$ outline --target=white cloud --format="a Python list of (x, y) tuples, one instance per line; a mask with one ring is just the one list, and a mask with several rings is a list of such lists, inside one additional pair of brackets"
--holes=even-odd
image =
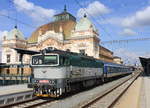
[(118, 34), (127, 36), (136, 35), (138, 34), (131, 29), (131, 28), (135, 28), (134, 29), (138, 27), (143, 27), (150, 26), (150, 6), (149, 6), (145, 8), (138, 11), (137, 11), (131, 15), (126, 17), (115, 17), (106, 19), (102, 21), (98, 21), (102, 24), (108, 24), (117, 25), (119, 27), (123, 27), (124, 30)]
[(137, 33), (130, 29), (126, 28), (121, 32), (120, 33), (120, 34), (126, 36), (130, 36), (137, 35)]
[(122, 24), (122, 26), (127, 27), (137, 27), (150, 26), (150, 6), (148, 6), (148, 7), (142, 10), (136, 12), (134, 15), (126, 17), (127, 18), (123, 19)]
[(41, 23), (42, 22), (46, 22), (44, 21), (50, 20), (55, 13), (55, 10), (53, 9), (46, 9), (42, 7), (36, 5), (31, 2), (30, 2), (27, 0), (13, 0), (14, 3), (18, 11), (24, 12), (26, 14), (32, 18), (33, 20)]
[(141, 55), (136, 53), (132, 51), (126, 50), (128, 49), (121, 48), (119, 49), (118, 49), (114, 51), (114, 55), (120, 56), (123, 60), (125, 63), (135, 64), (133, 63), (137, 62), (139, 63), (139, 56), (141, 56)]
[(106, 6), (98, 1), (95, 1), (90, 4), (85, 8), (80, 8), (77, 13), (78, 18), (79, 17), (83, 17), (84, 13), (87, 13), (91, 16), (96, 16), (101, 14), (105, 14), (110, 12), (110, 9), (106, 7)]
[(103, 24), (112, 24), (120, 26), (127, 28), (134, 28), (139, 27), (150, 26), (150, 6), (149, 6), (145, 8), (136, 12), (131, 15), (124, 18), (125, 17), (117, 17), (106, 19), (103, 21), (100, 22)]
[(146, 52), (143, 54), (144, 55), (140, 57), (150, 58), (150, 52)]
[(122, 18), (116, 17), (110, 17), (112, 18), (101, 20), (98, 22), (101, 24), (106, 24), (119, 25), (121, 24)]
[(124, 63), (128, 64), (132, 64), (132, 65), (136, 63), (139, 64), (140, 64), (139, 56), (140, 57), (145, 57), (150, 58), (150, 52), (138, 52), (131, 50), (131, 51), (127, 49), (123, 48), (118, 48), (120, 49), (116, 49), (114, 52), (114, 55), (116, 55), (122, 58), (124, 62)]

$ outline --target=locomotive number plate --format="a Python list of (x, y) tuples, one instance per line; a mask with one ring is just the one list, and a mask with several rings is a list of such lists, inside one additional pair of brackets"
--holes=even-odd
[(39, 83), (49, 83), (49, 80), (39, 80)]

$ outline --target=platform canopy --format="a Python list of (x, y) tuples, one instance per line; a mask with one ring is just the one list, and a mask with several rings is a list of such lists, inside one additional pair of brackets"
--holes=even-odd
[(11, 48), (17, 51), (17, 53), (30, 55), (39, 54), (40, 52), (39, 51), (27, 50), (19, 48)]
[(141, 63), (143, 68), (144, 68), (144, 71), (146, 75), (150, 75), (150, 58), (147, 58), (139, 57)]

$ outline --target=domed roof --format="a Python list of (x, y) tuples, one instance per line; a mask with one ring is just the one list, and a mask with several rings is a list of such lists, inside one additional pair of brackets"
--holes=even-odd
[(82, 31), (87, 30), (92, 28), (95, 32), (96, 30), (96, 29), (94, 25), (92, 23), (86, 16), (86, 15), (76, 24), (75, 31)]
[(60, 27), (62, 27), (64, 33), (64, 37), (65, 39), (69, 37), (71, 34), (71, 30), (73, 30), (75, 26), (76, 22), (75, 22), (71, 20), (64, 20), (66, 21), (61, 21), (51, 22), (47, 24), (45, 24), (41, 26), (35, 31), (32, 33), (31, 37), (29, 37), (28, 42), (29, 43), (34, 43), (38, 41), (38, 37), (40, 36), (39, 31), (43, 32), (42, 33), (42, 35), (46, 33), (48, 31), (54, 31), (55, 33), (59, 33), (60, 31)]
[(15, 27), (15, 28), (10, 31), (6, 37), (7, 40), (16, 39), (16, 37), (21, 40), (25, 40), (24, 37), (23, 33), (19, 30), (18, 30), (16, 26)]

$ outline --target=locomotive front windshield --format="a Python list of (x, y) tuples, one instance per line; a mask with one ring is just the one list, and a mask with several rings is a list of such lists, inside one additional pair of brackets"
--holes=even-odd
[(56, 55), (40, 55), (36, 56), (33, 56), (32, 59), (32, 65), (54, 65), (58, 64), (58, 56)]

